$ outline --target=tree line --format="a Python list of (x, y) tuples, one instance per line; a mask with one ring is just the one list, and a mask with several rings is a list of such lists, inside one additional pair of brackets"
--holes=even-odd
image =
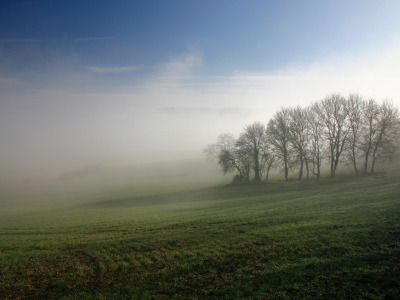
[(298, 180), (302, 180), (304, 175), (308, 180), (311, 175), (319, 179), (321, 175), (321, 167), (323, 162), (328, 163), (330, 170), (330, 177), (334, 179), (339, 163), (353, 167), (355, 175), (362, 175), (373, 174), (376, 163), (392, 160), (397, 157), (400, 133), (400, 118), (398, 109), (389, 99), (379, 103), (373, 98), (367, 100), (356, 94), (351, 94), (346, 98), (339, 94), (331, 94), (307, 107), (283, 108), (276, 112), (266, 125), (260, 122), (256, 122), (245, 126), (243, 131), (237, 139), (231, 133), (219, 135), (216, 143), (208, 145), (203, 151), (208, 158), (217, 160), (224, 174), (235, 173), (233, 181), (250, 183), (250, 179), (253, 175), (254, 181), (261, 181), (264, 176), (267, 181), (270, 170), (277, 168), (284, 173), (287, 182), (290, 171), (298, 171)]

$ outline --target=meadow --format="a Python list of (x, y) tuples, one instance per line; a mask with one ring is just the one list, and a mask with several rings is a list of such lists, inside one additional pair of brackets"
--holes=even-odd
[(335, 179), (283, 182), (277, 175), (272, 182), (245, 186), (227, 185), (229, 178), (222, 177), (219, 170), (198, 160), (179, 163), (175, 162), (117, 170), (108, 169), (84, 178), (70, 180), (16, 185), (0, 186), (0, 299), (400, 299), (400, 173), (394, 172), (362, 177), (344, 176)]

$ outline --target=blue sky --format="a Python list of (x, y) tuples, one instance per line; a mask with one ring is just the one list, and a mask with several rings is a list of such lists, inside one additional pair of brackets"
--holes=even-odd
[[(141, 66), (141, 72), (132, 72), (121, 79), (146, 76), (152, 68), (192, 49), (200, 50), (207, 65), (203, 72), (208, 75), (228, 75), (237, 70), (252, 72), (270, 72), (291, 64), (302, 66), (330, 55), (345, 53), (354, 55), (369, 48), (379, 48), (392, 41), (393, 36), (399, 34), (400, 22), (398, 16), (400, 5), (397, 1), (172, 1), (2, 1), (0, 9), (0, 32), (1, 50), (5, 57), (2, 61), (2, 68), (19, 78), (24, 73), (38, 72), (48, 75), (57, 70), (55, 59), (74, 60), (68, 64), (76, 72), (83, 71), (85, 67), (96, 66), (106, 68)], [(120, 78), (113, 76), (109, 79), (118, 85)]]
[(0, 166), (13, 164), (17, 161), (22, 165), (54, 165), (61, 169), (60, 161), (73, 161), (79, 164), (117, 160), (122, 163), (145, 153), (177, 152), (182, 151), (198, 153), (220, 133), (229, 132), (237, 134), (246, 123), (261, 121), (267, 123), (272, 114), (282, 106), (307, 105), (333, 92), (358, 92), (366, 97), (390, 98), (399, 103), (400, 47), (400, 1), (86, 1), (15, 1), (0, 1), (0, 140)]

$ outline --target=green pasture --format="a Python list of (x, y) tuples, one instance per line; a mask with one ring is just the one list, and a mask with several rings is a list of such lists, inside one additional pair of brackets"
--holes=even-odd
[(141, 169), (105, 170), (87, 177), (72, 180), (0, 187), (0, 299), (400, 299), (400, 173), (393, 173), (362, 177), (346, 177), (285, 183), (279, 180), (250, 186), (225, 185), (230, 179), (220, 175), (219, 170), (203, 162), (190, 161), (168, 173), (169, 166), (153, 167), (158, 171), (157, 176), (144, 164)]

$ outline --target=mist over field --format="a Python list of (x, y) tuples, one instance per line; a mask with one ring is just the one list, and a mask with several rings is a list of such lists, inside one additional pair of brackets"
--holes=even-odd
[[(177, 23), (171, 23), (173, 18), (156, 11), (152, 16), (150, 5), (134, 3), (126, 10), (139, 15), (144, 12), (156, 20), (170, 24), (168, 31), (175, 45), (166, 42), (160, 26), (143, 29), (143, 35), (150, 37), (147, 41), (137, 32), (123, 27), (118, 20), (132, 20), (132, 28), (143, 22), (129, 15), (119, 6), (98, 13), (113, 20), (109, 29), (92, 18), (77, 17), (77, 25), (71, 27), (63, 13), (64, 9), (76, 7), (74, 3), (68, 5), (32, 4), (22, 1), (2, 3), (0, 42), (0, 183), (13, 183), (57, 179), (62, 173), (82, 171), (90, 165), (121, 166), (144, 162), (203, 157), (202, 150), (222, 133), (239, 134), (245, 125), (258, 121), (266, 124), (273, 114), (282, 107), (307, 106), (331, 93), (349, 94), (355, 92), (367, 98), (373, 97), (378, 101), (390, 98), (398, 106), (400, 97), (399, 27), (394, 7), (399, 6), (395, 1), (380, 5), (355, 1), (349, 6), (356, 7), (360, 14), (357, 18), (332, 9), (333, 4), (318, 4), (312, 11), (302, 10), (301, 19), (290, 31), (285, 27), (270, 27), (274, 21), (260, 14), (263, 10), (272, 15), (266, 3), (258, 3), (245, 8), (239, 3), (232, 4), (234, 11), (244, 9), (245, 20), (235, 23), (230, 15), (220, 15), (223, 3), (212, 9), (205, 4), (194, 4), (200, 14), (210, 13), (216, 28), (199, 30), (203, 22), (200, 17), (189, 20), (179, 15)], [(298, 12), (298, 5), (293, 3), (287, 12), (281, 14), (280, 24), (287, 22)], [(48, 25), (34, 25), (37, 17), (51, 22), (50, 15), (61, 16), (52, 31)], [(321, 22), (329, 14), (342, 17), (346, 26)], [(14, 28), (13, 18), (23, 18), (30, 14), (23, 25)], [(384, 16), (385, 22), (366, 23), (373, 11), (375, 21)], [(253, 14), (252, 20), (264, 20), (258, 25), (248, 19)], [(300, 43), (293, 37), (300, 35), (305, 41)], [(188, 30), (176, 25), (181, 22), (187, 24)], [(155, 50), (165, 45), (165, 51)], [(239, 46), (241, 38), (247, 41)], [(235, 39), (230, 38), (235, 31)]]

